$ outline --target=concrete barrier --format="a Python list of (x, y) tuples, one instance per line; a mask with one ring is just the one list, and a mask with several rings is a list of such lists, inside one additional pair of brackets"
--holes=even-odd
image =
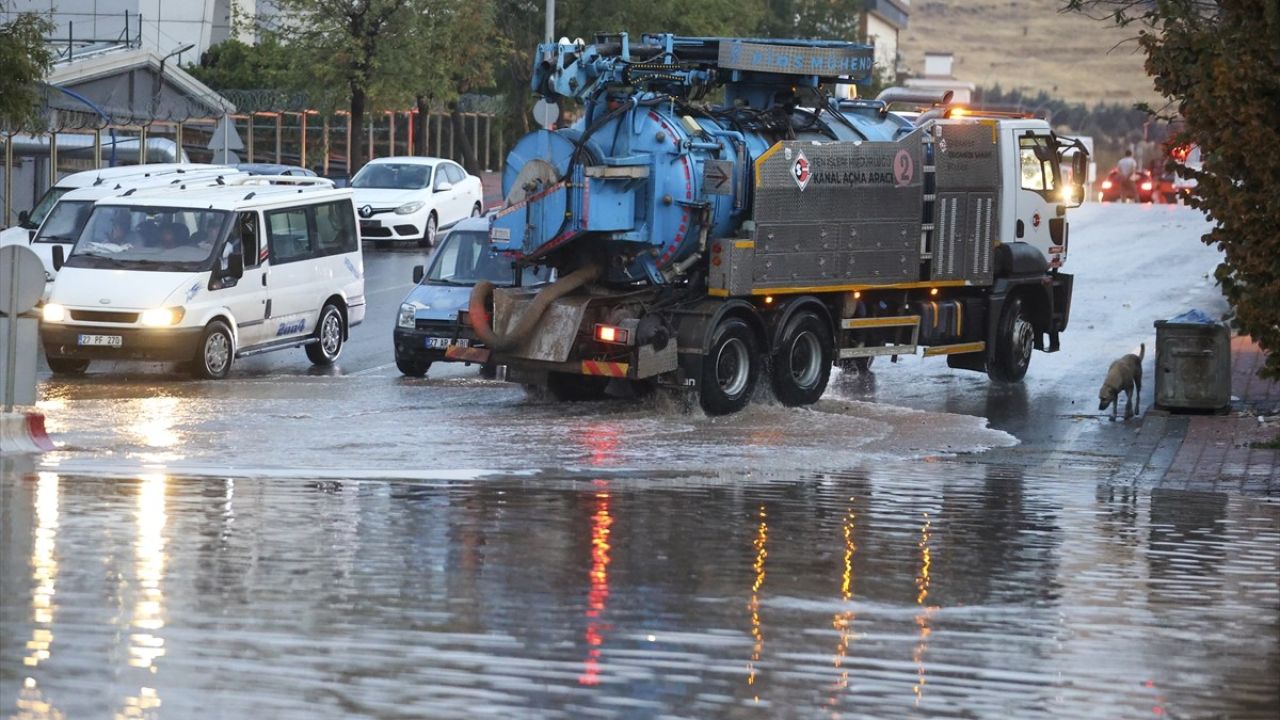
[(44, 416), (36, 412), (19, 412), (17, 413), (0, 413), (0, 452), (5, 454), (14, 453), (37, 453), (54, 450), (54, 446), (45, 429)]

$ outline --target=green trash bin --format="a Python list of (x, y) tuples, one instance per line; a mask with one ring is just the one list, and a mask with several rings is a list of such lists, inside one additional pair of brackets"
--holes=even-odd
[(1207, 411), (1223, 413), (1229, 410), (1231, 399), (1231, 352), (1228, 326), (1220, 322), (1180, 322), (1176, 319), (1156, 321), (1155, 407), (1171, 411)]

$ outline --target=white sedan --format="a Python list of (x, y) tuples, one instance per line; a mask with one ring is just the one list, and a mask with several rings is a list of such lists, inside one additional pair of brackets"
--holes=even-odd
[(469, 174), (459, 165), (449, 160), (429, 157), (385, 157), (370, 161), (352, 179), (351, 186), (354, 190), (354, 201), (360, 220), (360, 235), (363, 240), (374, 240), (376, 247), (385, 247), (391, 240), (415, 240), (421, 248), (434, 246), (438, 232), (466, 218), (482, 215), (483, 211), (483, 190), (480, 178)]

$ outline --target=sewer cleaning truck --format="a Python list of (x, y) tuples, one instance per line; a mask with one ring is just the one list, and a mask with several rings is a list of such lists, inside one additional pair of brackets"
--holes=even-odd
[[(491, 218), (490, 243), (514, 265), (550, 265), (558, 281), (538, 288), (477, 286), (458, 322), (470, 324), (483, 347), (449, 347), (449, 357), (506, 365), (508, 380), (543, 387), (563, 400), (600, 397), (611, 383), (644, 392), (655, 386), (682, 389), (712, 416), (737, 412), (766, 381), (779, 402), (793, 406), (812, 404), (823, 394), (834, 366), (864, 370), (876, 356), (945, 355), (950, 366), (985, 372), (997, 382), (1021, 381), (1034, 349), (1056, 352), (1069, 315), (1073, 276), (1062, 272), (1068, 249), (1067, 208), (1081, 202), (1083, 189), (1063, 184), (1059, 165), (1068, 146), (1042, 119), (965, 113), (944, 101), (894, 89), (877, 99), (839, 99), (832, 88), (870, 78), (873, 48), (852, 42), (615, 35), (540, 45), (531, 84), (544, 103), (572, 105), (578, 119), (561, 128), (537, 130), (516, 142), (502, 172), (504, 204)], [(914, 103), (912, 113), (889, 110), (895, 101)], [(1082, 148), (1071, 161), (1088, 160)]]

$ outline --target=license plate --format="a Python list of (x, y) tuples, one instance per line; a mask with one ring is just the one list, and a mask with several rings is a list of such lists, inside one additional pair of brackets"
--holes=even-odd
[(452, 344), (462, 347), (469, 347), (469, 339), (458, 339), (455, 343), (451, 338), (439, 337), (427, 337), (425, 340), (426, 347), (429, 349), (446, 349)]
[(122, 336), (101, 335), (88, 335), (82, 334), (78, 336), (78, 344), (82, 346), (122, 347), (123, 341)]

